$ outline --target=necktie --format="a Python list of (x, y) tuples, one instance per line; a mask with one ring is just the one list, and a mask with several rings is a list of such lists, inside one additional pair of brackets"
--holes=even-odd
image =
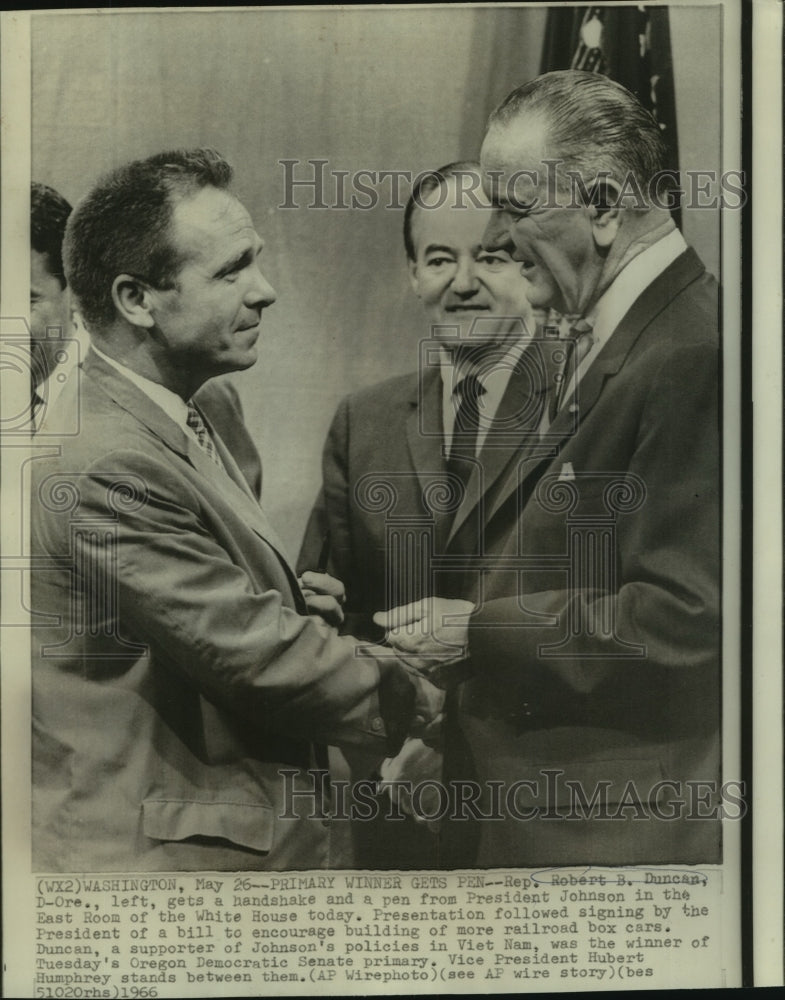
[(561, 406), (568, 383), (593, 344), (592, 325), (581, 317), (574, 321), (566, 320), (567, 331), (565, 336), (556, 342), (557, 346), (556, 357), (558, 357), (557, 367), (553, 379), (553, 384), (549, 392), (549, 401), (548, 405), (549, 421), (553, 422)]
[(187, 425), (193, 430), (196, 437), (201, 448), (209, 455), (211, 459), (219, 468), (224, 469), (224, 466), (218, 453), (212, 438), (202, 417), (195, 405), (190, 400), (187, 404), (188, 411), (187, 414)]
[(31, 424), (33, 432), (37, 431), (42, 419), (39, 415), (44, 404), (44, 400), (33, 388), (31, 395)]
[(458, 401), (449, 459), (447, 464), (448, 470), (457, 474), (464, 482), (468, 481), (472, 468), (471, 461), (475, 456), (478, 434), (480, 425), (481, 407), (480, 401), (485, 389), (478, 377), (470, 373), (461, 379), (453, 391), (453, 395)]

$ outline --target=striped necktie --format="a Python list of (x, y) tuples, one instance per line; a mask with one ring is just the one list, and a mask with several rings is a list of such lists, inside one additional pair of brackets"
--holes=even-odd
[(31, 394), (31, 407), (30, 411), (31, 415), (30, 420), (33, 433), (37, 431), (43, 419), (42, 409), (44, 406), (44, 400), (34, 388)]
[(563, 359), (554, 378), (554, 385), (549, 395), (549, 421), (553, 422), (561, 406), (568, 383), (591, 348), (594, 342), (592, 334), (593, 326), (581, 317), (576, 320), (567, 322), (566, 336), (561, 339)]
[(209, 456), (216, 466), (222, 469), (225, 468), (216, 448), (213, 439), (201, 415), (192, 401), (187, 402), (187, 426), (192, 429), (200, 446)]

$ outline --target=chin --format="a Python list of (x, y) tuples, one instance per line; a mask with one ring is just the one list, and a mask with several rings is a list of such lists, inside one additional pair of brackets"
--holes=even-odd
[(256, 349), (252, 349), (226, 356), (220, 360), (220, 374), (224, 374), (232, 372), (245, 370), (253, 366), (259, 358)]
[(530, 306), (534, 309), (539, 309), (546, 310), (554, 308), (560, 311), (561, 297), (557, 289), (549, 286), (542, 286), (532, 285), (527, 292), (527, 296)]

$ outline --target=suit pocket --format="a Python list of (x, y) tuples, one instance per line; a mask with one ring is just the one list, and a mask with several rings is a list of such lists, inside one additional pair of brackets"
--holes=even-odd
[(222, 801), (204, 801), (181, 799), (159, 799), (149, 798), (143, 801), (143, 831), (148, 838), (164, 841), (182, 841), (197, 837), (217, 838), (257, 852), (269, 852), (272, 847), (275, 823), (274, 809), (269, 805)]

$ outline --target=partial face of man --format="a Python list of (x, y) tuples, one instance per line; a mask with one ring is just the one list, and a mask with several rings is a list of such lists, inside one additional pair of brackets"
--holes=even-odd
[(154, 326), (151, 336), (167, 365), (189, 373), (196, 384), (215, 375), (248, 368), (256, 362), (262, 309), (276, 300), (275, 292), (260, 272), (257, 260), (263, 245), (245, 208), (229, 192), (206, 186), (194, 196), (176, 201), (173, 211), (171, 240), (184, 261), (172, 290), (156, 290), (152, 293)]
[[(522, 271), (530, 283), (529, 300), (535, 308), (554, 308), (563, 313), (581, 315), (592, 302), (602, 270), (602, 258), (595, 243), (592, 221), (594, 213), (591, 208), (571, 205), (569, 193), (549, 191), (548, 165), (542, 162), (548, 156), (545, 127), (538, 119), (523, 114), (505, 126), (493, 125), (485, 138), (481, 155), (484, 187), (494, 206), (493, 217), (484, 238), (486, 249), (506, 248), (522, 266)], [(558, 207), (542, 208), (557, 203)]]
[[(34, 364), (34, 382), (39, 385), (57, 365), (57, 353), (63, 348), (59, 338), (67, 337), (70, 329), (70, 314), (68, 290), (61, 283), (60, 279), (50, 272), (47, 255), (31, 249), (30, 308), (31, 346)], [(55, 335), (47, 336), (48, 332)]]
[(460, 327), (460, 337), (467, 337), (474, 321), (482, 320), (482, 335), (500, 346), (520, 336), (520, 325), (512, 321), (522, 317), (531, 330), (530, 309), (526, 294), (528, 285), (519, 266), (504, 249), (490, 253), (483, 249), (482, 240), (491, 215), (490, 206), (478, 191), (474, 195), (483, 205), (476, 207), (467, 193), (457, 192), (455, 181), (449, 181), (445, 187), (436, 189), (422, 198), (423, 205), (415, 209), (412, 219), (412, 236), (417, 258), (409, 263), (412, 286), (422, 300), (431, 326)]

